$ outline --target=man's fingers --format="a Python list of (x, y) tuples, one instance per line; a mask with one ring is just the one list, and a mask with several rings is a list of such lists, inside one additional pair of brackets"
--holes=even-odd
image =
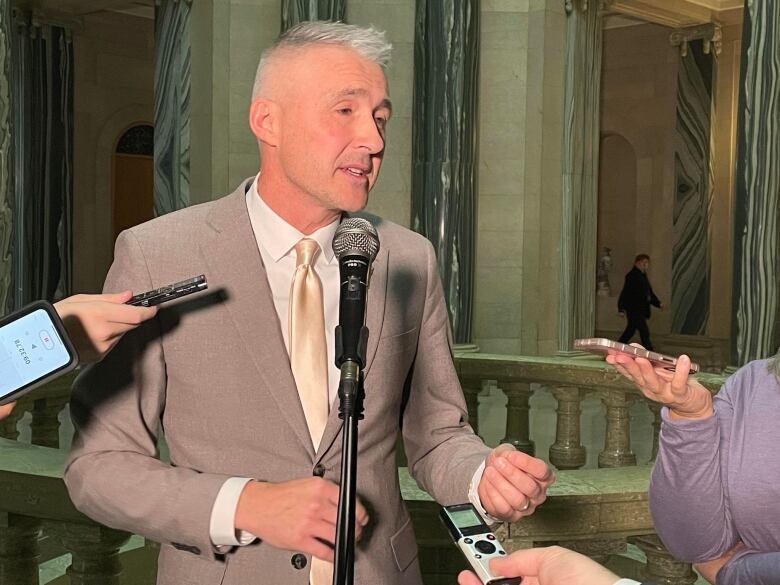
[[(507, 502), (511, 511), (525, 511), (531, 506), (533, 498), (532, 494), (525, 491), (535, 492), (538, 497), (540, 491), (538, 484), (527, 476), (521, 477), (513, 477), (511, 480), (503, 474), (506, 469), (495, 469), (491, 468), (486, 470), (490, 483), (496, 490), (502, 499)], [(524, 486), (520, 487), (514, 483), (516, 481)], [(523, 474), (520, 471), (515, 469), (516, 473)]]
[[(500, 486), (504, 485), (505, 480), (496, 469), (488, 468), (483, 475), (483, 481), (486, 482), (485, 491), (487, 493), (491, 508), (486, 510), (492, 515), (513, 522), (516, 508), (510, 504), (501, 492)], [(483, 505), (488, 504), (484, 500)]]
[(306, 542), (302, 550), (320, 559), (330, 562), (334, 562), (334, 549), (330, 546), (320, 541), (316, 538), (309, 538)]
[(512, 466), (529, 474), (540, 481), (544, 481), (550, 479), (550, 469), (544, 461), (520, 451), (514, 450), (513, 451), (503, 454), (502, 458), (509, 462)]

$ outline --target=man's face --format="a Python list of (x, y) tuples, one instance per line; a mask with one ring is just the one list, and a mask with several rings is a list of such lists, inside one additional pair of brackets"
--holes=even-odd
[(323, 45), (311, 47), (292, 57), (279, 68), (289, 81), (285, 99), (280, 100), (281, 122), (278, 146), (279, 177), (285, 189), (292, 197), (301, 196), (301, 204), (329, 210), (357, 211), (365, 207), (369, 192), (377, 179), (385, 147), (385, 127), (391, 113), (385, 76), (380, 66), (364, 59), (350, 49)]
[(637, 264), (640, 270), (644, 272), (648, 270), (650, 263), (649, 259), (644, 259), (640, 260)]

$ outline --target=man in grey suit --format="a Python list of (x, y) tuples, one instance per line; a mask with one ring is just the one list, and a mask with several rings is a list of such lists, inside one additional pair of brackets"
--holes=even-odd
[[(158, 584), (213, 584), (327, 585), (336, 523), (341, 422), (334, 404), (339, 372), (333, 365), (333, 330), (338, 320), (338, 265), (329, 244), (343, 214), (363, 209), (385, 153), (385, 127), (392, 111), (384, 72), (390, 50), (383, 33), (344, 24), (305, 23), (286, 32), (260, 59), (249, 123), (260, 144), (262, 171), (222, 199), (164, 216), (120, 234), (106, 290), (154, 288), (194, 274), (206, 273), (213, 294), (176, 302), (124, 339), (104, 361), (81, 376), (70, 407), (78, 432), (64, 478), (75, 504), (93, 519), (161, 542)], [(356, 583), (419, 584), (420, 580), (414, 531), (401, 497), (395, 457), (396, 439), (401, 432), (412, 476), (439, 502), (446, 505), (472, 500), (487, 517), (516, 521), (540, 505), (554, 476), (544, 463), (504, 445), (490, 451), (468, 426), (465, 404), (451, 357), (447, 313), (432, 246), (424, 238), (390, 222), (376, 222), (382, 249), (374, 262), (367, 304), (367, 325), (370, 331), (365, 370), (365, 417), (359, 428)], [(306, 294), (319, 294), (309, 332), (299, 333), (298, 277), (312, 285)], [(157, 443), (162, 428), (170, 451), (170, 464), (157, 460)], [(295, 365), (300, 351), (319, 350), (323, 359)]]

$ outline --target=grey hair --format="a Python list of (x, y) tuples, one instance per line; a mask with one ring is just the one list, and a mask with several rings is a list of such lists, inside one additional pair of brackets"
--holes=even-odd
[(259, 97), (267, 74), (269, 63), (282, 53), (291, 50), (295, 50), (318, 44), (333, 45), (351, 49), (363, 58), (376, 64), (385, 69), (389, 66), (392, 48), (392, 44), (387, 40), (385, 32), (371, 26), (365, 27), (330, 21), (305, 21), (289, 29), (277, 38), (275, 42), (262, 53), (255, 78), (252, 95), (253, 100)]

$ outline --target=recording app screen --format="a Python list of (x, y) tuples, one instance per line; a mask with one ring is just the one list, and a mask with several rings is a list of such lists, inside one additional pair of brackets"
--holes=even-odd
[(0, 399), (18, 389), (69, 363), (70, 357), (51, 321), (47, 311), (38, 309), (0, 328)]

